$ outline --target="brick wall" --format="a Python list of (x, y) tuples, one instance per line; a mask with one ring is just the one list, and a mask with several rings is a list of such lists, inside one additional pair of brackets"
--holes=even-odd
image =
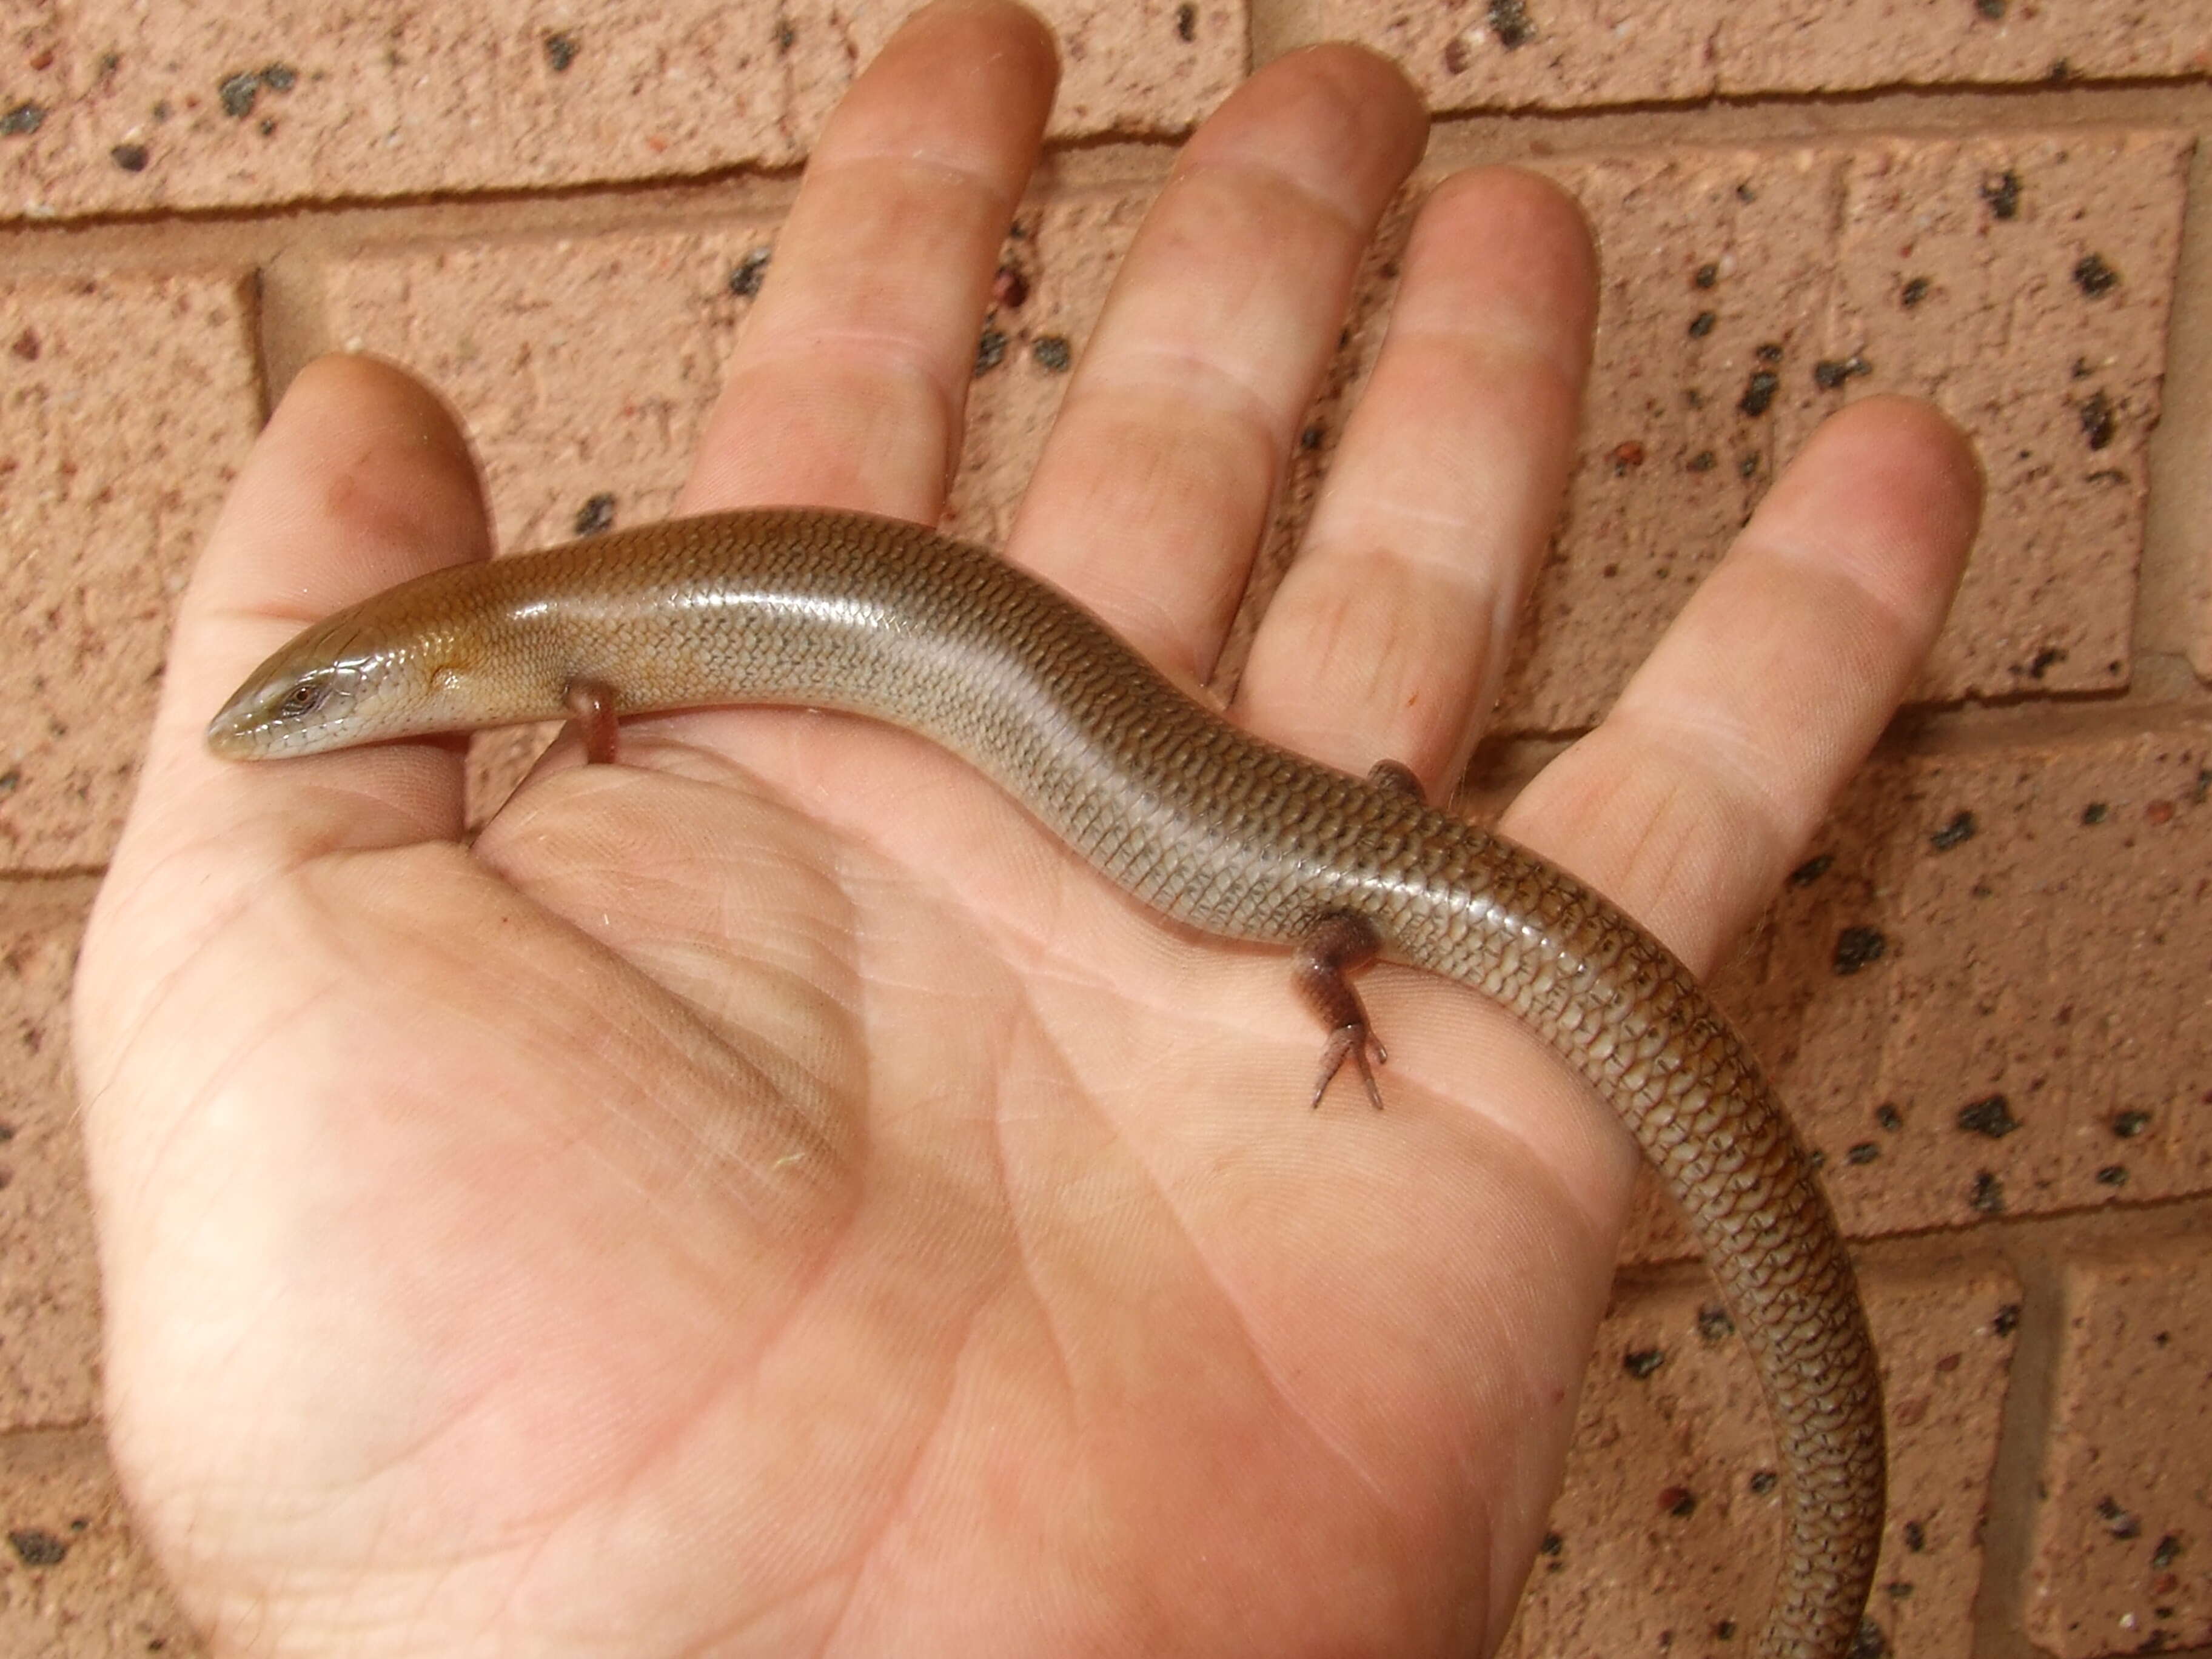
[[(1440, 111), (1427, 172), (1501, 157), (1540, 166), (1580, 193), (1605, 252), (1601, 334), (1571, 503), (1474, 786), (1486, 796), (1592, 720), (1819, 416), (1864, 391), (1927, 393), (1976, 432), (1991, 477), (1990, 516), (1960, 604), (1917, 696), (1720, 985), (1781, 1075), (1861, 1252), (1888, 1374), (1896, 1480), (1872, 1615), (1888, 1651), (1929, 1659), (2212, 1649), (2212, 282), (2199, 133), (2212, 125), (2212, 0), (1684, 0), (1672, 6), (1614, 0), (1052, 0), (1067, 70), (1049, 158), (1007, 244), (1028, 289), (991, 318), (951, 522), (985, 539), (1000, 532), (1119, 256), (1182, 132), (1253, 64), (1308, 40), (1344, 35), (1396, 56)], [(442, 388), (472, 426), (504, 543), (558, 539), (585, 514), (635, 523), (667, 507), (811, 132), (902, 8), (818, 0), (327, 6), (257, 0), (216, 8), (26, 0), (0, 18), (0, 1653), (192, 1651), (117, 1505), (98, 1437), (96, 1276), (68, 1086), (64, 1004), (76, 935), (125, 806), (172, 597), (272, 397), (313, 351), (356, 345), (401, 358)], [(1731, 1654), (1748, 1643), (1776, 1547), (1764, 1423), (1747, 1365), (1670, 1216), (1644, 1205), (1595, 1359), (1568, 1483), (1511, 1645), (1522, 1655)], [(1264, 605), (1379, 328), (1401, 214), (1375, 252), (1341, 361), (1317, 405), (1248, 610)]]

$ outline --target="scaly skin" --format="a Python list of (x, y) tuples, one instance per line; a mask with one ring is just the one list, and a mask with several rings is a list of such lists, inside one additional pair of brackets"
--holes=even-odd
[(1328, 914), (1351, 911), (1371, 922), (1389, 957), (1474, 986), (1534, 1027), (1619, 1113), (1689, 1218), (1757, 1364), (1774, 1417), (1790, 1499), (1785, 1566), (1760, 1651), (1770, 1659), (1838, 1659), (1855, 1638), (1875, 1563), (1883, 1514), (1884, 1457), (1880, 1380), (1852, 1271), (1810, 1164), (1753, 1056), (1676, 957), (1611, 903), (1531, 854), (1395, 790), (1345, 776), (1245, 735), (1177, 690), (1075, 605), (987, 552), (902, 522), (811, 510), (769, 510), (669, 521), (505, 561), (449, 568), (392, 590), (310, 629), (259, 669), (210, 727), (210, 746), (240, 759), (301, 755), (362, 742), (562, 717), (580, 685), (600, 688), (620, 714), (743, 702), (800, 704), (862, 714), (915, 731), (957, 752), (1009, 791), (1109, 878), (1168, 915), (1224, 938), (1295, 943)]

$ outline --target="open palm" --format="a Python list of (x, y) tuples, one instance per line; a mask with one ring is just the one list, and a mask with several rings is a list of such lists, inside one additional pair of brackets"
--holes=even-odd
[[(420, 743), (252, 769), (208, 757), (198, 730), (243, 672), (301, 623), (425, 568), (485, 553), (485, 513), (465, 443), (432, 396), (389, 367), (333, 358), (300, 376), (249, 462), (185, 601), (142, 794), (86, 941), (77, 1032), (106, 1275), (109, 1419), (118, 1464), (148, 1535), (219, 1645), (256, 1651), (1443, 1653), (1497, 1640), (1541, 1531), (1626, 1198), (1632, 1146), (1531, 1036), (1460, 989), (1382, 969), (1365, 986), (1393, 1056), (1381, 1115), (1349, 1090), (1304, 1110), (1320, 1039), (1280, 957), (1170, 929), (1093, 876), (969, 770), (907, 735), (832, 716), (738, 710), (632, 723), (617, 767), (559, 752), (468, 846), (458, 749)], [(1121, 274), (1008, 549), (1187, 681), (1212, 664), (1304, 406), (1334, 345), (1358, 251), (1421, 149), (1419, 105), (1379, 59), (1324, 48), (1257, 75), (1194, 137)], [(1340, 766), (1398, 757), (1440, 793), (1465, 763), (1565, 476), (1594, 304), (1591, 252), (1572, 204), (1538, 179), (1490, 170), (1440, 185), (1417, 222), (1389, 338), (1297, 565), (1262, 626), (1232, 718)], [(1506, 827), (1623, 901), (1693, 963), (1709, 962), (1758, 906), (1893, 706), (1942, 619), (1979, 499), (1972, 458), (1932, 413), (1874, 399), (1820, 434), (1607, 721), (1543, 775)], [(925, 11), (859, 81), (820, 142), (685, 498), (689, 510), (782, 501), (936, 518), (999, 240), (1033, 161), (1054, 74), (1042, 32), (1003, 3)]]

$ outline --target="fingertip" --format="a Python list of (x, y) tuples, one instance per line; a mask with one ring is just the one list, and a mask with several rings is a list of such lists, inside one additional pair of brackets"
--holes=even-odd
[(1406, 258), (1407, 272), (1444, 271), (1452, 280), (1407, 282), (1401, 289), (1399, 305), (1410, 328), (1432, 325), (1425, 310), (1438, 307), (1433, 325), (1443, 326), (1478, 309), (1492, 336), (1509, 335), (1553, 359), (1567, 383), (1578, 392), (1588, 373), (1598, 306), (1599, 254), (1593, 230), (1578, 199), (1554, 180), (1523, 167), (1497, 164), (1466, 169), (1447, 176), (1431, 191), (1414, 224)]
[(892, 35), (834, 112), (815, 152), (848, 158), (867, 155), (885, 145), (908, 156), (943, 152), (941, 158), (963, 171), (972, 166), (974, 115), (981, 109), (1019, 135), (1015, 143), (1033, 145), (1040, 140), (1060, 76), (1057, 37), (1036, 13), (1009, 0), (938, 0), (913, 15)]
[(1926, 639), (1940, 626), (1978, 533), (1984, 492), (1984, 472), (1972, 440), (1949, 416), (1926, 400), (1882, 393), (1856, 401), (1823, 422), (1760, 506), (1747, 532), (1747, 539), (1773, 544), (1781, 550), (1816, 550), (1820, 561), (1848, 576)]
[[(1372, 219), (1369, 201), (1395, 191), (1419, 160), (1427, 142), (1428, 112), (1419, 92), (1391, 59), (1352, 43), (1328, 42), (1297, 49), (1273, 60), (1233, 91), (1219, 110), (1194, 132), (1178, 163), (1178, 172), (1201, 166), (1239, 162), (1296, 173), (1309, 190), (1334, 200), (1340, 210), (1364, 223)], [(1291, 137), (1298, 156), (1328, 157), (1339, 177), (1285, 156), (1285, 134)]]

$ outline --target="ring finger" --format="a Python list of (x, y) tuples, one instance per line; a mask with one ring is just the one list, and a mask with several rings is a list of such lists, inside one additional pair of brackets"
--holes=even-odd
[(1595, 312), (1595, 254), (1578, 208), (1561, 190), (1530, 173), (1495, 167), (1456, 175), (1437, 187), (1415, 221), (1387, 335), (1370, 380), (1346, 429), (1299, 555), (1262, 621), (1239, 690), (1240, 718), (1263, 736), (1355, 773), (1383, 758), (1410, 766), (1432, 799), (1449, 789), (1464, 769), (1502, 672), (1522, 594), (1550, 537), (1568, 472)]

